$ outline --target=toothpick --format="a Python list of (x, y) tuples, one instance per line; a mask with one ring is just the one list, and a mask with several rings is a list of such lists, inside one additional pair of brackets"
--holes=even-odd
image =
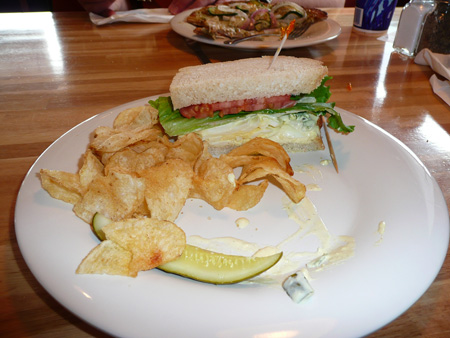
[(327, 123), (325, 118), (322, 114), (321, 118), (322, 118), (323, 127), (325, 131), (326, 138), (330, 154), (332, 161), (333, 164), (337, 173), (339, 173), (339, 171), (337, 161), (332, 143), (328, 131)]
[(273, 65), (279, 54), (286, 40), (287, 40), (288, 34), (285, 34), (282, 40), (280, 45), (277, 50), (273, 58), (271, 63), (268, 68), (269, 69), (270, 69), (272, 65)]
[(294, 29), (295, 21), (296, 20), (292, 20), (289, 24), (286, 29), (283, 29), (282, 27), (282, 35), (284, 35), (281, 41), (280, 45), (277, 50), (268, 68), (269, 69), (271, 68), (281, 51), (289, 35), (292, 31)]

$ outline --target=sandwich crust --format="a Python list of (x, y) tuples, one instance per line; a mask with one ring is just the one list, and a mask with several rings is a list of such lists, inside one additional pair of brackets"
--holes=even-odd
[(319, 61), (311, 59), (286, 56), (279, 56), (270, 69), (268, 69), (273, 57), (268, 55), (258, 58), (240, 59), (240, 60), (208, 64), (181, 68), (175, 76), (170, 86), (170, 94), (174, 109), (178, 109), (192, 105), (256, 98), (305, 93), (309, 93), (319, 86), (322, 80), (328, 73), (327, 67)]

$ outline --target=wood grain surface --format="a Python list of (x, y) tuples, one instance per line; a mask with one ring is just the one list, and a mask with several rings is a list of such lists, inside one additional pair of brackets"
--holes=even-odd
[[(0, 251), (0, 337), (102, 337), (106, 335), (73, 315), (50, 296), (33, 276), (21, 255), (15, 235), (14, 222), (15, 201), (22, 181), (29, 168), (40, 154), (57, 138), (74, 126), (92, 116), (124, 103), (149, 96), (168, 92), (171, 79), (180, 67), (199, 64), (198, 59), (186, 46), (182, 37), (171, 31), (169, 24), (119, 24), (97, 27), (90, 22), (87, 13), (42, 13), (0, 14)], [(281, 54), (315, 58), (324, 62), (333, 78), (330, 82), (333, 98), (339, 107), (359, 115), (373, 122), (393, 135), (408, 146), (423, 162), (437, 181), (450, 207), (450, 107), (432, 92), (428, 79), (433, 73), (428, 67), (416, 65), (414, 61), (392, 52), (392, 42), (399, 16), (397, 11), (387, 36), (380, 38), (356, 34), (352, 30), (353, 8), (329, 9), (329, 16), (341, 24), (343, 32), (337, 39), (310, 47), (283, 51)], [(428, 290), (409, 310), (370, 337), (450, 337), (450, 260), (448, 255), (437, 278)], [(257, 51), (237, 51), (203, 44), (202, 48), (213, 62), (271, 54)]]

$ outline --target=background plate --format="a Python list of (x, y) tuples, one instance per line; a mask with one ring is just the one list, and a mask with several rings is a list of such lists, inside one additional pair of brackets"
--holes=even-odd
[[(111, 109), (80, 124), (55, 141), (37, 160), (23, 181), (16, 205), (16, 233), (21, 251), (31, 271), (47, 291), (69, 310), (93, 325), (115, 336), (252, 337), (260, 335), (312, 337), (354, 337), (366, 335), (393, 320), (412, 305), (427, 289), (439, 271), (446, 253), (449, 239), (449, 221), (447, 208), (441, 192), (432, 176), (414, 154), (395, 138), (369, 122), (351, 113), (338, 109), (347, 124), (356, 126), (355, 132), (347, 136), (331, 133), (341, 171), (337, 175), (332, 165), (321, 166), (319, 161), (329, 158), (328, 150), (292, 155), (292, 166), (297, 170), (296, 177), (305, 183), (315, 183), (323, 189), (307, 193), (332, 234), (353, 236), (356, 241), (356, 255), (342, 264), (315, 274), (312, 284), (316, 294), (306, 302), (296, 305), (279, 286), (245, 285), (216, 286), (193, 281), (154, 270), (140, 273), (137, 278), (96, 275), (76, 275), (75, 270), (82, 259), (98, 242), (88, 226), (74, 215), (69, 204), (53, 199), (41, 188), (38, 172), (42, 168), (55, 169), (76, 172), (93, 130), (99, 125), (110, 125), (117, 114), (124, 109), (147, 103), (147, 98)], [(232, 236), (264, 245), (276, 244), (278, 234), (293, 226), (281, 204), (282, 192), (272, 185), (258, 206), (246, 212), (218, 211), (199, 201), (189, 199), (177, 222), (189, 235), (196, 234), (206, 237)], [(250, 219), (250, 225), (243, 229), (237, 228), (233, 221), (242, 216)], [(382, 242), (377, 229), (380, 221), (386, 221), (386, 230)]]
[[(195, 27), (185, 21), (186, 17), (195, 9), (181, 12), (173, 18), (170, 23), (175, 32), (185, 37), (204, 43), (221, 47), (239, 49), (244, 49), (275, 50), (280, 46), (280, 40), (276, 37), (267, 37), (262, 41), (245, 41), (235, 45), (227, 45), (223, 43), (224, 39), (215, 40), (202, 36), (194, 34), (193, 30)], [(336, 38), (341, 32), (341, 27), (337, 22), (331, 19), (327, 19), (327, 20), (319, 22), (313, 25), (305, 32), (301, 38), (294, 40), (287, 40), (282, 49), (289, 49), (309, 46), (321, 43)]]

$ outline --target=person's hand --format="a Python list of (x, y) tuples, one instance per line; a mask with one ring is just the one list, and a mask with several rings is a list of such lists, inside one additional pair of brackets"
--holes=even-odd
[(203, 7), (217, 3), (222, 3), (230, 0), (176, 0), (172, 0), (172, 1), (168, 8), (170, 13), (173, 14), (177, 14), (185, 10), (195, 8)]
[(108, 17), (114, 14), (115, 12), (109, 8), (116, 1), (114, 0), (78, 0), (78, 1), (84, 9), (88, 12), (92, 12), (99, 15), (106, 17)]

